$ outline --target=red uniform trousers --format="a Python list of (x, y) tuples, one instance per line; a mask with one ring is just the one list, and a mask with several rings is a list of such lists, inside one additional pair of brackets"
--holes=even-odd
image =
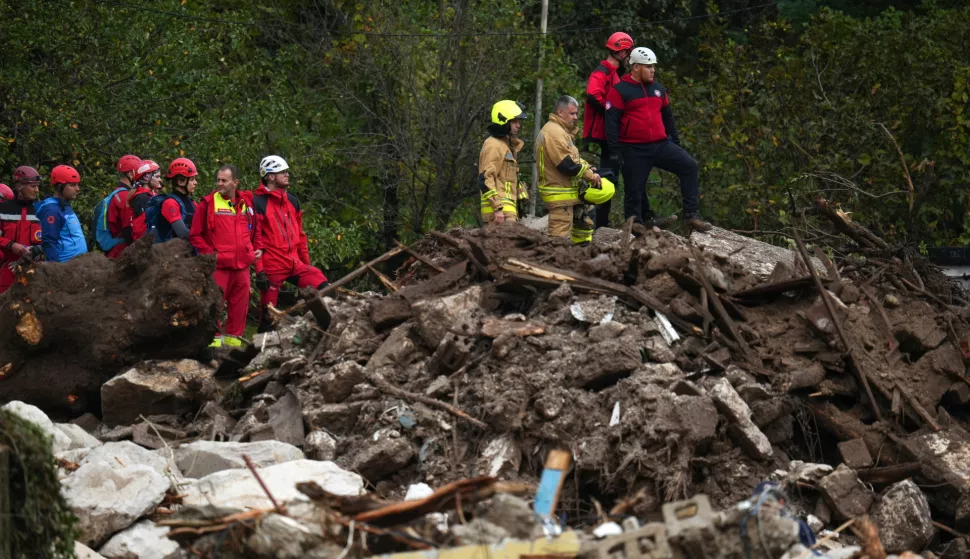
[(0, 294), (1, 294), (8, 290), (14, 282), (16, 278), (15, 274), (9, 267), (9, 262), (5, 261), (0, 261)]
[(294, 271), (284, 272), (277, 272), (265, 271), (270, 282), (270, 287), (266, 290), (261, 292), (261, 298), (260, 302), (261, 318), (266, 306), (271, 304), (275, 306), (277, 304), (280, 288), (284, 282), (295, 284), (300, 288), (311, 286), (318, 287), (328, 280), (321, 270), (309, 265), (303, 265)]
[(225, 334), (240, 337), (244, 334), (249, 301), (250, 287), (250, 272), (248, 268), (242, 269), (216, 269), (213, 274), (213, 278), (216, 284), (222, 289), (227, 312), (227, 318), (224, 325), (220, 324), (220, 328)]

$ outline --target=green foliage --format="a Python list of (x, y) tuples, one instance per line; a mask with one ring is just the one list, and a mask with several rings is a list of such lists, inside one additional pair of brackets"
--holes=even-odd
[(49, 438), (37, 426), (8, 411), (0, 410), (0, 446), (10, 447), (10, 501), (14, 539), (12, 543), (13, 557), (27, 559), (74, 558), (74, 542), (77, 536), (75, 528), (76, 519), (62, 495)]

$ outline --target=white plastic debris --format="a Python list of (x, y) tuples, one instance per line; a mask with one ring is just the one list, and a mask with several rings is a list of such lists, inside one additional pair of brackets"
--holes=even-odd
[(620, 421), (620, 403), (618, 400), (614, 405), (609, 425), (610, 427), (618, 425)]
[(606, 522), (596, 527), (593, 531), (593, 535), (599, 538), (606, 538), (604, 537), (619, 535), (623, 533), (622, 527), (618, 524), (614, 522)]

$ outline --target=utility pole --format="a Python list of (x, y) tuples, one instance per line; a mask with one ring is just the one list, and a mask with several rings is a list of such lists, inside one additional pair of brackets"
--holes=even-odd
[[(542, 0), (541, 5), (541, 36), (539, 49), (538, 66), (538, 73), (536, 91), (536, 98), (534, 118), (534, 126), (533, 145), (535, 145), (541, 126), (540, 122), (542, 107), (544, 43), (547, 31), (548, 9), (548, 0)], [(538, 174), (538, 161), (533, 161), (532, 180), (530, 191), (529, 212), (529, 217), (534, 217), (536, 213), (536, 199), (538, 196), (537, 188), (539, 179)]]

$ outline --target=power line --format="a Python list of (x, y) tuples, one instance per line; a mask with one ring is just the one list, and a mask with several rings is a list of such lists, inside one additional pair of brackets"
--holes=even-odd
[[(180, 19), (212, 23), (260, 28), (271, 27), (297, 29), (305, 31), (314, 30), (312, 26), (283, 22), (265, 22), (233, 20), (200, 16), (163, 10), (147, 6), (112, 0), (93, 0), (98, 4), (138, 10)], [(352, 36), (405, 38), (409, 37), (424, 38), (463, 38), (493, 36), (510, 37), (542, 37), (543, 33), (537, 31), (519, 32), (513, 31), (503, 32), (491, 31), (487, 32), (449, 33), (389, 33), (343, 30), (327, 30), (328, 34), (338, 36)], [(707, 14), (678, 17), (642, 22), (643, 25), (655, 25), (685, 21), (690, 21), (723, 16), (774, 6), (774, 2), (768, 2), (759, 5)], [(546, 35), (565, 35), (597, 31), (612, 30), (617, 26), (600, 26), (596, 27), (551, 29)]]

